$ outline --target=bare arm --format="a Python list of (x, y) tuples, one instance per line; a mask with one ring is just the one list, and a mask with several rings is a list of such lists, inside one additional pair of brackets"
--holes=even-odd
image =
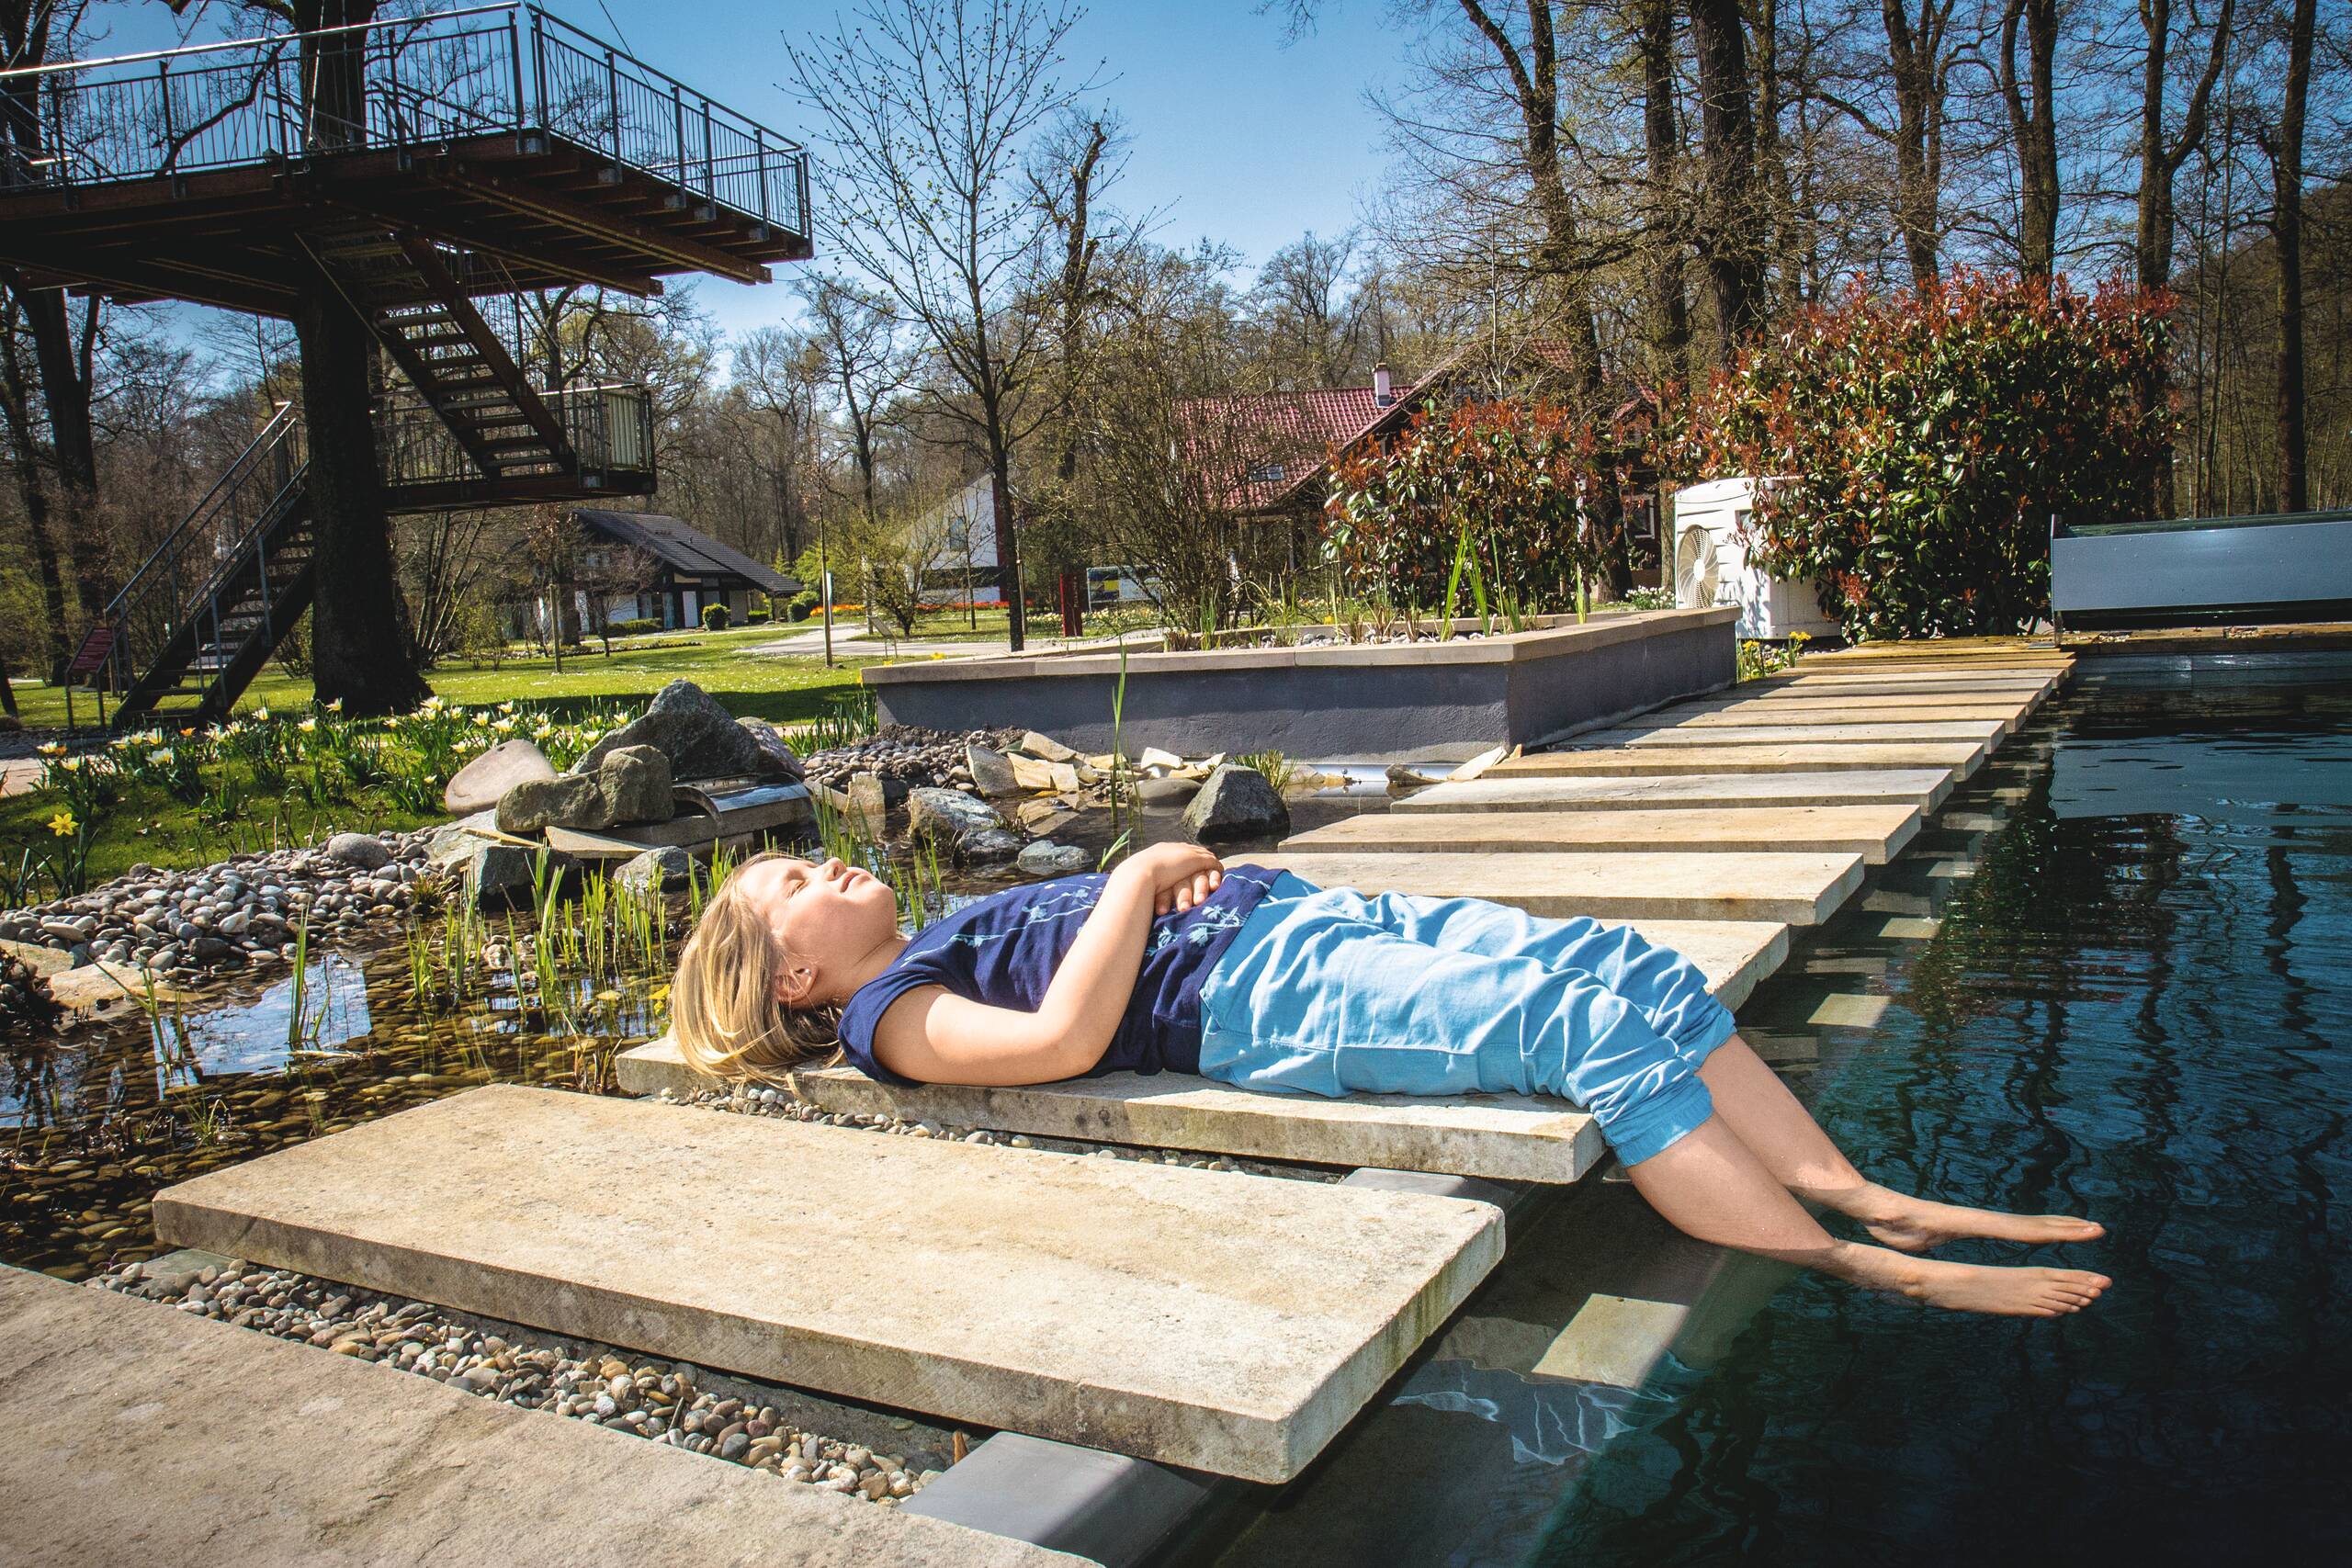
[(1160, 845), (1137, 854), (1114, 870), (1035, 1011), (989, 1006), (956, 995), (941, 986), (922, 987), (893, 1001), (877, 1022), (874, 1048), (876, 1060), (891, 1071), (921, 1082), (978, 1086), (1001, 1086), (1049, 1082), (1083, 1075), (1101, 1060), (1132, 998), (1153, 915), (1193, 907), (1217, 885), (1222, 870), (1213, 854), (1188, 845)]

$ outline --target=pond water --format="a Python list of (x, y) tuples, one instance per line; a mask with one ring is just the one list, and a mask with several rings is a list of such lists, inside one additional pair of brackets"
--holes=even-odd
[[(2110, 1227), (2106, 1240), (2042, 1256), (2110, 1273), (2115, 1288), (2079, 1317), (2034, 1324), (1930, 1314), (1812, 1276), (1733, 1281), (1769, 1299), (1708, 1367), (1674, 1366), (1636, 1395), (1520, 1374), (1474, 1358), (1429, 1364), (1222, 1558), (1222, 1565), (1604, 1565), (2243, 1561), (2269, 1542), (2318, 1559), (2352, 1539), (2352, 671), (2092, 682), (2009, 745), (1997, 763), (1742, 1010), (1743, 1028), (1873, 1179), (1959, 1201), (2092, 1214)], [(1521, 1227), (1499, 1272), (1468, 1310), (1541, 1339), (1574, 1309), (1545, 1277), (1572, 1264), (1578, 1197)], [(2019, 1250), (1980, 1245), (1951, 1256), (2021, 1261)]]
[[(602, 1092), (611, 1089), (611, 1057), (661, 1030), (662, 973), (575, 984), (551, 1006), (503, 978), (460, 1006), (425, 1004), (415, 996), (405, 945), (388, 945), (315, 958), (306, 966), (300, 997), (288, 971), (228, 983), (199, 1000), (75, 1024), (52, 1039), (0, 1038), (0, 1262), (75, 1279), (158, 1252), (148, 1213), (154, 1192), (196, 1174), (487, 1082), (525, 1083)], [(1158, 809), (1122, 816), (1093, 810), (1057, 829), (1057, 838), (1099, 858), (1122, 839), (1136, 845), (1182, 836), (1180, 812)], [(1304, 792), (1290, 802), (1295, 831), (1385, 805), (1385, 789)], [(1010, 870), (948, 876), (944, 888), (952, 904), (1020, 880)], [(1272, 844), (1230, 846), (1229, 860)]]

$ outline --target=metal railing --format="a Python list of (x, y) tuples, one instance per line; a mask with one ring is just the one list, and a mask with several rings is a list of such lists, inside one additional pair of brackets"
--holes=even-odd
[[(0, 187), (96, 184), (372, 148), (415, 147), (487, 132), (546, 133), (802, 237), (809, 234), (807, 152), (801, 146), (532, 5), (508, 5), (441, 12), (347, 27), (0, 73)], [(356, 72), (356, 95), (304, 93), (305, 76), (333, 63)]]
[(153, 667), (168, 644), (193, 621), (199, 638), (220, 641), (221, 595), (248, 566), (266, 576), (267, 564), (261, 554), (268, 526), (294, 496), (308, 466), (305, 429), (298, 406), (282, 407), (190, 513), (153, 551), (107, 608), (103, 619), (116, 630), (106, 665), (106, 684), (123, 694)]
[[(654, 465), (650, 398), (642, 385), (616, 384), (538, 394), (563, 429), (571, 451), (557, 459), (535, 462), (526, 458), (502, 466), (501, 477), (650, 470)], [(380, 406), (377, 428), (380, 472), (386, 483), (394, 486), (458, 482), (487, 478), (428, 402), (418, 393), (403, 392), (388, 395)]]

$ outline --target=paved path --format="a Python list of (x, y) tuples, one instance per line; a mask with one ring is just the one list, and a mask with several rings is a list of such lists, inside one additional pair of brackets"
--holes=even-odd
[(40, 759), (34, 757), (0, 759), (0, 798), (29, 793), (38, 786), (44, 766)]

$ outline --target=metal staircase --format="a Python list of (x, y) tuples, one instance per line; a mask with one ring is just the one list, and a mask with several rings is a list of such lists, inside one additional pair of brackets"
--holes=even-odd
[(104, 620), (115, 632), (101, 678), (120, 697), (115, 723), (160, 722), (183, 728), (212, 723), (224, 716), (310, 604), (313, 591), (311, 514), (304, 428), (296, 408), (283, 407), (107, 606)]

